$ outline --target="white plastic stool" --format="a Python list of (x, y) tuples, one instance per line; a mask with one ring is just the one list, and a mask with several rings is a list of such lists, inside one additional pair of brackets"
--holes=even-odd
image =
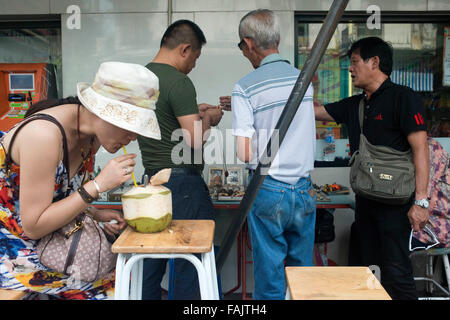
[[(142, 300), (142, 293), (143, 259), (150, 258), (156, 259), (181, 258), (188, 260), (195, 266), (198, 275), (201, 298), (203, 300), (219, 300), (213, 241), (215, 224), (213, 220), (173, 220), (170, 226), (162, 232), (147, 234), (135, 232), (131, 227), (127, 228), (113, 244), (112, 251), (118, 254), (116, 269), (115, 300)], [(201, 260), (197, 258), (194, 254), (201, 254)]]

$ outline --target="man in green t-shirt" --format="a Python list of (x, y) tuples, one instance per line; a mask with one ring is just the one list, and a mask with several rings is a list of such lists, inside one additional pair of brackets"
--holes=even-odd
[[(160, 49), (155, 58), (146, 67), (159, 77), (159, 88), (160, 92), (156, 107), (156, 114), (161, 133), (161, 140), (157, 140), (139, 136), (138, 141), (146, 174), (150, 177), (163, 168), (172, 168), (171, 178), (166, 185), (172, 192), (172, 201), (173, 219), (214, 219), (214, 208), (206, 185), (201, 175), (204, 166), (202, 153), (203, 145), (208, 136), (208, 130), (219, 123), (223, 114), (222, 109), (208, 104), (197, 104), (196, 91), (192, 82), (187, 75), (195, 66), (196, 60), (200, 57), (202, 45), (206, 43), (205, 35), (196, 24), (188, 20), (179, 20), (170, 25), (162, 37)], [(196, 269), (191, 263), (183, 259), (175, 259), (174, 285), (173, 298), (178, 300), (199, 298), (199, 289)], [(166, 269), (167, 260), (161, 259), (145, 259), (144, 264), (144, 272), (142, 298), (148, 300), (156, 300), (161, 299), (161, 281)]]

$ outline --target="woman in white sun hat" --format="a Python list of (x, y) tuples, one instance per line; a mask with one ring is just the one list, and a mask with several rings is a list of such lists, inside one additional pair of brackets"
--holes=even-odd
[(104, 224), (105, 233), (116, 235), (126, 226), (126, 222), (118, 212), (111, 210), (97, 210), (89, 204), (101, 193), (112, 189), (131, 179), (135, 163), (135, 154), (123, 155), (110, 160), (97, 177), (93, 178), (94, 156), (101, 145), (110, 153), (114, 153), (141, 135), (160, 140), (160, 133), (154, 110), (159, 92), (158, 79), (151, 71), (140, 65), (117, 62), (106, 62), (101, 64), (92, 84), (82, 83), (77, 84), (77, 97), (55, 100), (42, 101), (32, 106), (21, 123), (14, 127), (1, 138), (0, 153), (0, 289), (26, 290), (66, 299), (105, 299), (113, 297), (114, 273), (94, 283), (76, 282), (69, 285), (68, 276), (53, 272), (40, 264), (36, 252), (37, 240), (65, 226), (82, 212), (87, 212), (100, 222), (116, 220), (116, 224)]

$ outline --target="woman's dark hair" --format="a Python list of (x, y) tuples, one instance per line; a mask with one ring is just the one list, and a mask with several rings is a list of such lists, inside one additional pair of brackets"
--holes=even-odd
[(27, 111), (25, 115), (25, 119), (26, 118), (38, 112), (51, 108), (61, 105), (68, 104), (81, 104), (80, 100), (75, 96), (68, 96), (70, 97), (59, 99), (52, 99), (42, 100), (32, 105)]
[(382, 72), (388, 76), (391, 74), (393, 65), (393, 49), (391, 45), (383, 40), (377, 37), (368, 37), (359, 40), (353, 43), (347, 54), (350, 58), (352, 53), (359, 54), (364, 61), (375, 56), (378, 56), (380, 61), (379, 67)]
[(193, 22), (189, 20), (178, 20), (173, 23), (168, 27), (163, 36), (161, 40), (160, 46), (172, 49), (183, 43), (188, 43), (196, 50), (200, 49), (206, 43), (206, 39), (203, 32), (198, 25)]

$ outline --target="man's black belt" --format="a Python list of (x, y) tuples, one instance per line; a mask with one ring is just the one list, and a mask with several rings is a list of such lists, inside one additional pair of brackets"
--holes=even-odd
[[(197, 175), (201, 176), (201, 172), (199, 169), (193, 168), (170, 168), (171, 170), (171, 175)], [(146, 174), (150, 177), (157, 173), (158, 172), (163, 169), (168, 169), (166, 168), (161, 168), (157, 169), (145, 169), (145, 174)]]

